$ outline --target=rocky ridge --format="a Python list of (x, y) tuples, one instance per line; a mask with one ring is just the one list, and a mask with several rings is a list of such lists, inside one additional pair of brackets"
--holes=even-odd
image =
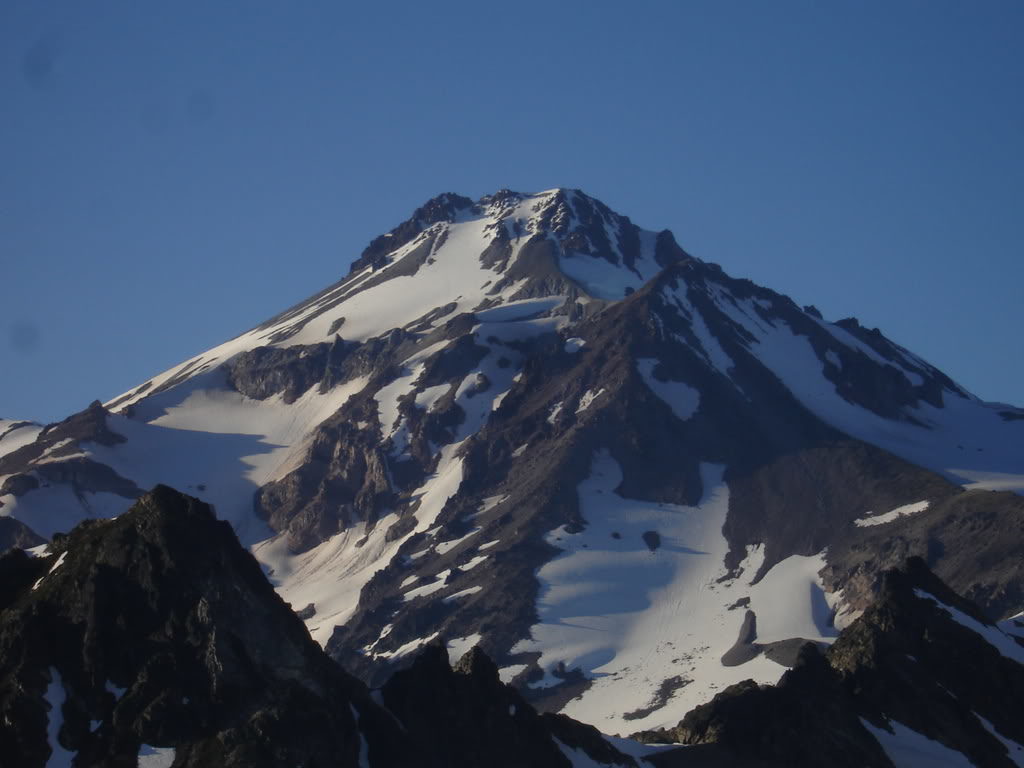
[(63, 760), (78, 766), (135, 765), (139, 757), (158, 749), (171, 754), (175, 768), (194, 766), (547, 766), (566, 768), (572, 765), (552, 736), (555, 732), (616, 765), (636, 765), (587, 728), (561, 719), (554, 727), (498, 680), (496, 668), (479, 650), (468, 654), (452, 669), (442, 645), (422, 654), (414, 666), (374, 693), (340, 669), (311, 639), (302, 624), (266, 580), (258, 563), (240, 547), (228, 524), (216, 521), (208, 506), (165, 487), (157, 487), (116, 520), (88, 522), (52, 542), (48, 556), (33, 558), (17, 549), (0, 558), (0, 759), (28, 768)]

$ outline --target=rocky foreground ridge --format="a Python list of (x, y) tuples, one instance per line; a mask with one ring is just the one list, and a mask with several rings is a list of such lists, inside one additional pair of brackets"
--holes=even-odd
[(217, 521), (206, 504), (166, 487), (157, 487), (118, 519), (86, 522), (52, 542), (48, 555), (36, 557), (16, 548), (0, 558), (0, 765), (132, 766), (152, 752), (176, 768), (208, 766), (624, 766), (781, 765), (892, 766), (907, 732), (982, 766), (1013, 766), (1024, 742), (1024, 643), (989, 623), (975, 606), (954, 594), (917, 559), (885, 575), (878, 601), (846, 629), (823, 657), (810, 643), (777, 688), (745, 683), (730, 688), (668, 730), (638, 734), (643, 741), (676, 742), (691, 746), (648, 749), (627, 740), (607, 738), (563, 715), (540, 715), (512, 688), (500, 682), (495, 664), (476, 648), (451, 667), (443, 644), (428, 645), (410, 666), (373, 691), (346, 673), (312, 641), (305, 627), (269, 584), (256, 560), (240, 546), (229, 524)]
[(431, 646), (410, 667), (373, 693), (329, 659), (267, 581), (255, 559), (240, 546), (229, 524), (216, 520), (207, 504), (159, 486), (118, 519), (85, 523), (52, 543), (49, 556), (33, 558), (20, 549), (8, 552), (0, 561), (0, 764), (31, 768), (44, 765), (131, 766), (154, 748), (173, 748), (175, 768), (221, 766), (570, 766), (562, 750), (578, 747), (619, 765), (633, 765), (590, 728), (556, 716), (540, 716), (497, 677), (497, 669), (480, 651), (469, 652), (452, 668), (443, 646)]

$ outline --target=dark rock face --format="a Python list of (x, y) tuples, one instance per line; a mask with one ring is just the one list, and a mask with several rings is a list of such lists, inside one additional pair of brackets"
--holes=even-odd
[(470, 650), (453, 668), (449, 666), (445, 649), (440, 645), (432, 645), (419, 655), (411, 667), (395, 674), (381, 690), (383, 702), (413, 740), (426, 746), (428, 751), (439, 756), (442, 764), (456, 768), (532, 766), (566, 767), (569, 763), (547, 734), (578, 734), (576, 741), (585, 751), (598, 753), (613, 765), (634, 765), (633, 761), (615, 750), (593, 730), (565, 718), (549, 722), (537, 714), (516, 691), (500, 682), (496, 665), (479, 649)]
[[(726, 536), (730, 540), (733, 564), (738, 564), (747, 545), (765, 541), (766, 553), (762, 574), (773, 565), (793, 553), (810, 555), (838, 545), (863, 529), (850, 524), (870, 509), (890, 510), (911, 499), (931, 499), (936, 503), (959, 494), (961, 490), (944, 479), (866, 443), (848, 439), (822, 439), (759, 461), (752, 461), (750, 466), (737, 465), (726, 473), (731, 492), (729, 518), (726, 525)], [(886, 565), (897, 566), (910, 552)]]
[(393, 497), (388, 476), (387, 462), (372, 433), (368, 434), (347, 421), (339, 421), (318, 429), (300, 467), (279, 480), (266, 484), (257, 492), (255, 502), (257, 513), (264, 517), (274, 530), (287, 533), (292, 551), (299, 552), (306, 551), (357, 521), (373, 521), (376, 515)]
[(955, 620), (947, 609), (919, 595), (923, 592), (997, 633), (978, 607), (953, 592), (929, 570), (921, 558), (910, 558), (903, 569), (885, 572), (878, 601), (844, 632), (829, 651), (826, 658), (867, 718), (877, 723), (880, 715), (897, 720), (933, 740), (966, 754), (975, 765), (1007, 765), (1005, 747), (989, 733), (977, 716), (985, 718), (1004, 736), (1024, 745), (1024, 723), (1018, 715), (1024, 710), (1024, 666), (1002, 654), (979, 634)]
[[(20, 589), (0, 614), (0, 709), (7, 727), (0, 729), (0, 755), (22, 755), (22, 766), (44, 765), (48, 753), (46, 721), (59, 715), (43, 705), (43, 693), (59, 679), (58, 701), (62, 699), (60, 744), (79, 754), (77, 765), (133, 764), (141, 743), (178, 747), (177, 766), (355, 763), (361, 744), (353, 713), (371, 709), (366, 692), (323, 657), (302, 626), (264, 578), (258, 564), (240, 548), (229, 525), (216, 521), (207, 506), (160, 486), (118, 520), (84, 524), (52, 546), (53, 557), (26, 562), (17, 551), (4, 557), (0, 570), (25, 572)], [(26, 588), (32, 576), (43, 578), (36, 588)]]
[(0, 554), (13, 548), (26, 549), (45, 543), (44, 539), (36, 534), (23, 523), (10, 517), (0, 517)]
[(933, 500), (928, 509), (880, 526), (845, 527), (830, 546), (827, 569), (822, 574), (827, 588), (844, 590), (845, 600), (854, 608), (863, 609), (875, 599), (882, 571), (896, 567), (909, 557), (919, 557), (951, 588), (976, 603), (990, 620), (998, 620), (1018, 612), (1024, 600), (1024, 562), (1019, 556), (1024, 530), (1024, 498), (1014, 493), (954, 489), (955, 493), (940, 493), (941, 488), (921, 488), (919, 498)]
[(393, 767), (570, 766), (552, 738), (552, 732), (615, 765), (634, 765), (591, 730), (566, 720), (548, 723), (498, 678), (496, 666), (477, 648), (451, 669), (443, 647), (429, 648), (412, 668), (385, 685), (376, 704), (366, 688), (327, 658), (269, 584), (256, 561), (240, 547), (229, 525), (216, 521), (207, 505), (160, 485), (117, 520), (87, 522), (52, 543), (52, 556), (34, 559), (17, 549), (0, 558), (0, 756), (27, 768), (45, 765), (52, 749), (46, 731), (54, 727), (59, 748), (76, 753), (75, 766), (134, 765), (141, 744), (176, 748), (175, 767), (304, 765)]
[(708, 703), (693, 710), (670, 734), (672, 740), (685, 744), (715, 744), (744, 759), (764, 759), (786, 765), (822, 765), (855, 767), (891, 765), (880, 746), (860, 722), (856, 710), (850, 705), (837, 679), (823, 659), (810, 645), (778, 687), (759, 687), (750, 680), (730, 687)]
[(342, 363), (349, 350), (356, 345), (348, 344), (336, 336), (334, 342), (307, 346), (296, 346), (283, 348), (261, 347), (241, 353), (228, 365), (228, 384), (239, 392), (253, 399), (262, 400), (281, 392), (284, 402), (290, 404), (316, 384), (321, 384), (326, 391), (334, 380), (342, 380)]
[(674, 729), (636, 734), (642, 740), (714, 745), (721, 754), (741, 760), (762, 760), (771, 765), (889, 766), (893, 765), (864, 723), (890, 731), (890, 719), (966, 756), (977, 766), (1011, 766), (1005, 746), (985, 728), (978, 716), (987, 719), (1000, 734), (1021, 744), (1024, 728), (1018, 715), (1024, 709), (1024, 666), (1006, 657), (975, 632), (954, 620), (946, 609), (919, 595), (923, 591), (984, 625), (982, 611), (945, 586), (919, 558), (911, 558), (901, 570), (886, 571), (877, 601), (845, 631), (823, 656), (811, 643), (802, 648), (795, 666), (775, 687), (757, 685), (750, 680), (731, 687), (691, 712)]

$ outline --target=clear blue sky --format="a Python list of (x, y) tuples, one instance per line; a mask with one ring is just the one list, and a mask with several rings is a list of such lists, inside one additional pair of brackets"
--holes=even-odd
[(594, 2), (140, 2), (3, 0), (0, 17), (0, 416), (48, 421), (119, 393), (177, 362), (233, 336), (340, 277), (367, 243), (442, 190), (476, 197), (506, 187), (528, 192), (558, 186), (580, 187), (649, 229), (670, 228), (691, 253), (821, 309), (829, 320), (854, 315), (934, 363), (981, 397), (1024, 404), (1024, 2), (952, 2)]

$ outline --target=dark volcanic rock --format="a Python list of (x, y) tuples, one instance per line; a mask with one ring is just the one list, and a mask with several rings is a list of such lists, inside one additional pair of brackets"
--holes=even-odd
[(550, 732), (573, 748), (582, 749), (593, 758), (610, 765), (635, 765), (634, 761), (615, 750), (592, 728), (564, 718), (548, 720), (538, 715), (513, 688), (501, 684), (495, 664), (478, 648), (471, 649), (452, 669), (444, 645), (434, 644), (421, 653), (410, 668), (397, 672), (381, 690), (383, 702), (413, 740), (425, 746), (428, 752), (438, 755), (441, 764), (454, 768), (505, 767), (568, 768), (569, 762), (550, 738)]
[[(160, 486), (117, 520), (86, 523), (51, 545), (55, 555), (26, 564), (17, 550), (0, 561), (0, 572), (24, 571), (19, 592), (0, 612), (0, 709), (6, 726), (0, 730), (0, 755), (21, 757), (20, 766), (43, 766), (48, 753), (46, 721), (59, 715), (42, 704), (48, 687), (62, 704), (61, 746), (78, 753), (77, 766), (133, 764), (141, 743), (177, 747), (177, 766), (335, 765), (356, 763), (360, 748), (360, 730), (381, 751), (397, 757), (384, 717), (376, 711), (362, 686), (333, 665), (308, 636), (302, 624), (269, 586), (255, 560), (239, 546), (229, 525), (215, 520), (208, 506)], [(357, 717), (378, 721), (379, 735), (364, 721), (357, 730)], [(37, 587), (28, 588), (30, 578), (46, 573)]]
[(0, 554), (12, 548), (26, 549), (45, 543), (45, 540), (19, 521), (10, 517), (0, 517)]
[(957, 492), (950, 495), (939, 493), (933, 488), (931, 494), (922, 489), (920, 499), (933, 501), (927, 509), (882, 525), (861, 527), (847, 526), (830, 546), (827, 567), (822, 575), (828, 589), (843, 589), (845, 601), (853, 608), (863, 609), (875, 599), (883, 570), (898, 567), (907, 557), (919, 557), (952, 589), (978, 605), (990, 620), (1000, 620), (1018, 612), (1024, 601), (1024, 560), (1020, 556), (1021, 542), (1024, 538), (1024, 497), (1009, 492), (975, 491)]
[(394, 501), (386, 454), (380, 443), (380, 430), (369, 426), (376, 421), (376, 402), (366, 393), (352, 398), (339, 413), (319, 426), (314, 433), (297, 468), (279, 480), (268, 483), (259, 489), (255, 498), (255, 510), (277, 531), (287, 532), (291, 549), (297, 552), (307, 550), (357, 521), (374, 522), (378, 512)]
[(306, 551), (357, 521), (371, 521), (392, 497), (386, 459), (374, 436), (344, 420), (318, 429), (300, 466), (280, 480), (268, 483), (257, 491), (255, 502), (257, 512), (277, 531), (287, 532), (291, 549), (296, 552)]
[(325, 391), (337, 381), (343, 380), (342, 364), (349, 351), (358, 345), (345, 343), (340, 337), (336, 336), (334, 342), (305, 346), (298, 345), (284, 348), (260, 347), (239, 354), (227, 366), (229, 385), (248, 397), (259, 400), (281, 393), (285, 403), (292, 403), (314, 385), (320, 383)]
[(684, 744), (716, 744), (742, 759), (763, 759), (784, 765), (803, 766), (824, 765), (850, 768), (881, 767), (890, 768), (891, 764), (876, 741), (860, 722), (856, 711), (841, 688), (837, 677), (810, 644), (796, 665), (776, 687), (760, 687), (749, 681), (732, 686), (689, 713), (677, 727), (665, 733), (640, 734), (642, 738), (658, 741), (664, 739)]
[[(1009, 659), (977, 633), (953, 617), (951, 609), (996, 633), (977, 606), (957, 595), (929, 570), (921, 558), (910, 558), (902, 569), (885, 572), (878, 601), (843, 633), (826, 656), (865, 716), (875, 721), (882, 716), (896, 720), (931, 739), (966, 754), (975, 765), (1007, 765), (1004, 746), (979, 722), (978, 715), (986, 719), (1004, 736), (1024, 745), (1024, 722), (1019, 716), (1024, 710), (1024, 665)], [(942, 605), (924, 596), (935, 597)]]

